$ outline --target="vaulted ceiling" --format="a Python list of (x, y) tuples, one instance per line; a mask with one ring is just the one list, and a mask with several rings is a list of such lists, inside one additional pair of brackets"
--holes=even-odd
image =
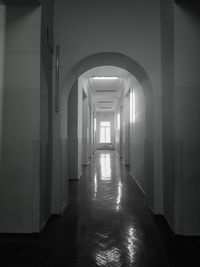
[[(129, 73), (123, 69), (117, 67), (111, 66), (103, 66), (95, 68), (94, 68), (85, 73), (84, 76), (87, 80), (88, 78), (90, 94), (96, 110), (98, 112), (103, 111), (105, 112), (110, 111), (114, 112), (116, 109), (118, 105), (124, 86), (125, 79), (129, 77), (130, 73)], [(93, 77), (118, 77), (115, 79), (96, 79)]]

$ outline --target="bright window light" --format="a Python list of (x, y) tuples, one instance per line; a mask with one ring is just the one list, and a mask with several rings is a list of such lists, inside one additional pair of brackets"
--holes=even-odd
[(118, 113), (117, 116), (117, 129), (120, 130), (120, 113)]
[(111, 136), (110, 121), (101, 121), (100, 124), (100, 143), (111, 143)]
[(131, 91), (130, 94), (130, 123), (134, 123), (135, 121), (135, 96), (134, 91)]
[(110, 122), (108, 121), (102, 121), (101, 123), (101, 127), (110, 127)]
[(96, 76), (94, 77), (93, 78), (93, 79), (98, 80), (116, 80), (120, 78), (116, 76)]
[(96, 133), (96, 118), (94, 118), (94, 130)]

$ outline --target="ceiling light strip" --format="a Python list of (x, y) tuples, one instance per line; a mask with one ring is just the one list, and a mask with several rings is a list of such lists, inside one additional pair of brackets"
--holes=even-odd
[(98, 101), (98, 103), (113, 103), (113, 101)]
[(116, 76), (115, 76), (93, 76), (92, 78), (95, 80), (116, 80), (120, 78)]
[(117, 90), (96, 90), (97, 94), (98, 93), (102, 92), (100, 93), (104, 92), (103, 93), (105, 92), (106, 93), (114, 92), (117, 92)]

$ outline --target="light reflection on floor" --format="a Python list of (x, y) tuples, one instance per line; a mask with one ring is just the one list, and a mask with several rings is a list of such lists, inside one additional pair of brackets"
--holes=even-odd
[(97, 192), (98, 188), (97, 179), (97, 174), (95, 171), (94, 178), (94, 200), (96, 200)]
[(134, 262), (134, 258), (136, 251), (137, 246), (136, 244), (137, 240), (136, 235), (136, 230), (132, 227), (134, 226), (130, 226), (128, 229), (127, 240), (127, 245), (128, 243), (127, 249), (128, 247), (128, 252), (131, 264), (132, 263)]
[[(147, 231), (148, 235), (146, 238), (146, 233), (143, 229), (143, 221), (140, 220), (145, 218), (145, 223), (149, 224), (152, 219), (149, 210), (138, 189), (136, 183), (134, 186), (133, 182), (114, 151), (97, 151), (94, 156), (90, 165), (90, 169), (86, 169), (85, 177), (80, 181), (79, 186), (78, 204), (79, 211), (76, 215), (77, 223), (76, 241), (75, 248), (78, 253), (75, 267), (93, 267), (97, 266), (102, 267), (132, 267), (130, 266), (138, 267), (145, 266), (152, 267), (168, 267), (170, 266), (157, 265), (157, 257), (152, 264), (148, 264), (148, 259), (147, 252), (155, 250), (154, 246), (156, 242), (152, 242), (149, 246), (149, 233), (156, 233), (153, 222)], [(156, 255), (160, 248), (157, 244)], [(151, 234), (151, 240), (155, 238)], [(159, 240), (158, 235), (155, 239)]]
[[(113, 164), (112, 161), (113, 153), (108, 151), (108, 152), (99, 153), (100, 168), (94, 171), (94, 200), (96, 200), (96, 207), (101, 213), (103, 208), (104, 207), (105, 213), (109, 212), (115, 211), (116, 216), (120, 216), (121, 210), (122, 195), (126, 193), (127, 190), (123, 191), (121, 172), (119, 165)], [(95, 251), (95, 262), (97, 266), (114, 266), (118, 267), (123, 266), (123, 252), (120, 248), (121, 244), (117, 245), (117, 239), (115, 239), (120, 233), (121, 228), (117, 230), (113, 227), (115, 226), (115, 222), (112, 223), (112, 218), (109, 223), (111, 224), (104, 228), (100, 228), (98, 232), (95, 233), (97, 245)], [(122, 229), (124, 233), (122, 239), (126, 241), (122, 243), (125, 244), (127, 257), (129, 259), (129, 263), (133, 264), (136, 251), (136, 242), (137, 240), (135, 230), (132, 225), (127, 225), (126, 229)], [(98, 193), (98, 199), (96, 198)]]
[(120, 180), (118, 184), (118, 189), (116, 203), (116, 210), (119, 210), (121, 200), (122, 194), (122, 185)]
[(101, 179), (104, 180), (111, 180), (111, 161), (110, 154), (106, 153), (102, 154), (101, 154), (100, 158), (101, 174)]
[[(198, 242), (195, 246), (195, 255), (194, 250), (193, 243), (190, 243), (190, 249), (188, 254), (188, 244), (184, 244), (180, 243), (180, 239), (176, 240), (162, 228), (162, 235), (153, 215), (146, 203), (145, 197), (122, 164), (114, 151), (96, 151), (87, 168), (84, 168), (83, 175), (80, 180), (74, 181), (70, 181), (70, 187), (69, 204), (62, 217), (51, 219), (45, 231), (39, 236), (32, 235), (27, 237), (6, 236), (1, 236), (0, 241), (0, 251), (1, 261), (5, 263), (2, 267), (11, 266), (45, 267), (50, 266), (91, 267), (176, 267), (200, 266), (198, 257), (199, 249)], [(101, 157), (104, 158), (101, 162)]]
[(99, 266), (114, 266), (118, 267), (122, 266), (122, 263), (120, 259), (121, 255), (121, 251), (118, 249), (114, 247), (109, 250), (101, 251), (99, 251), (96, 255), (96, 264)]

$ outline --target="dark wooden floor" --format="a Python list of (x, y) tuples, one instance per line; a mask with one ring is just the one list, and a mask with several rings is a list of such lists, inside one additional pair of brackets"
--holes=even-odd
[(24, 267), (32, 266), (36, 267), (45, 266), (51, 266), (88, 267), (93, 266), (118, 267), (122, 266), (147, 267), (168, 267), (200, 266), (200, 264), (194, 263), (198, 258), (199, 245), (200, 243), (198, 238), (184, 239), (186, 238), (176, 237), (171, 233), (162, 217), (154, 217), (147, 205), (144, 197), (133, 179), (129, 176), (128, 172), (119, 161), (119, 159), (114, 152), (102, 151), (96, 153), (89, 166), (85, 169), (80, 181), (71, 181), (69, 186), (70, 190), (70, 203), (62, 217), (52, 217), (45, 230), (41, 235), (0, 235), (0, 261), (2, 267), (9, 266), (17, 266)]

